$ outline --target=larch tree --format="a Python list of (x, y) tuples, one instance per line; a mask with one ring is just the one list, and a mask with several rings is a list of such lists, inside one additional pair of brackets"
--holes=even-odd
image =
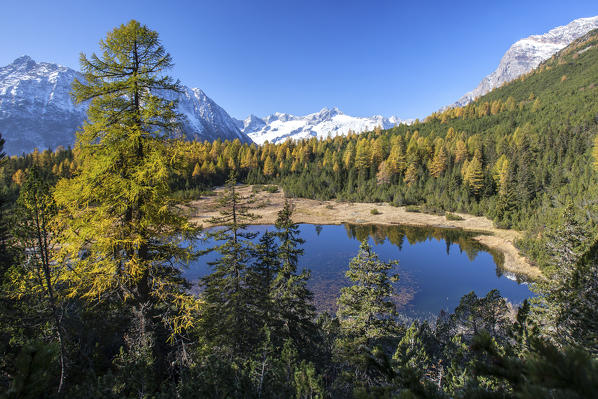
[(409, 186), (410, 186), (417, 181), (417, 170), (416, 166), (412, 163), (410, 163), (407, 168), (403, 179), (405, 183)]
[(447, 164), (447, 156), (443, 146), (439, 146), (439, 147), (435, 152), (434, 156), (431, 161), (429, 166), (430, 174), (436, 178), (440, 177), (446, 168)]
[(170, 195), (169, 178), (177, 169), (176, 142), (173, 138), (180, 126), (173, 99), (180, 90), (180, 85), (163, 73), (173, 66), (171, 57), (163, 47), (156, 32), (133, 20), (107, 33), (105, 40), (100, 41), (101, 55), (80, 56), (83, 78), (73, 82), (73, 96), (76, 104), (89, 103), (88, 120), (77, 134), (75, 149), (77, 169), (73, 178), (59, 181), (54, 196), (59, 209), (60, 245), (58, 261), (69, 264), (69, 272), (62, 274), (62, 282), (68, 285), (71, 296), (94, 301), (116, 298), (129, 303), (135, 330), (140, 334), (140, 342), (151, 336), (153, 329), (161, 329), (172, 343), (178, 342), (177, 336), (193, 324), (199, 304), (188, 291), (179, 266), (187, 263), (194, 253), (191, 247), (180, 244), (195, 237), (198, 229), (188, 221)]
[(598, 170), (598, 135), (594, 138), (593, 145), (592, 153), (593, 157), (593, 166), (595, 170)]
[(59, 348), (60, 377), (57, 392), (61, 392), (66, 376), (65, 342), (62, 322), (63, 316), (63, 295), (61, 295), (60, 280), (61, 273), (65, 269), (61, 263), (52, 261), (57, 243), (55, 238), (57, 232), (52, 230), (56, 207), (51, 190), (54, 179), (46, 170), (35, 164), (29, 171), (20, 191), (19, 197), (17, 201), (17, 216), (13, 234), (22, 257), (11, 269), (10, 276), (12, 281), (10, 293), (13, 298), (20, 300), (32, 296), (38, 301), (45, 304), (40, 318), (49, 322), (58, 342)]
[(273, 175), (275, 172), (275, 166), (273, 161), (271, 157), (269, 156), (265, 159), (264, 164), (263, 171), (264, 175), (269, 176)]

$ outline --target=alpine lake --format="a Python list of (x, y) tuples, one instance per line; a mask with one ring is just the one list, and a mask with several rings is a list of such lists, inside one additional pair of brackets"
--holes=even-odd
[[(399, 274), (399, 280), (394, 285), (396, 295), (393, 299), (401, 316), (408, 318), (433, 319), (442, 311), (452, 312), (463, 295), (473, 291), (479, 296), (484, 296), (494, 288), (513, 305), (517, 305), (534, 295), (524, 278), (502, 270), (502, 253), (487, 248), (473, 239), (476, 233), (455, 229), (405, 226), (401, 225), (322, 225), (300, 224), (300, 236), (306, 241), (303, 245), (304, 255), (300, 257), (299, 271), (304, 268), (312, 271), (308, 286), (314, 294), (314, 303), (318, 311), (336, 312), (336, 304), (341, 288), (351, 283), (345, 276), (350, 260), (357, 255), (360, 242), (367, 238), (382, 261), (398, 260), (395, 272)], [(218, 258), (218, 253), (212, 252), (192, 262), (184, 272), (184, 277), (193, 282), (196, 290), (198, 280), (212, 271), (208, 263)], [(272, 225), (251, 225), (246, 230), (261, 233), (275, 230)], [(196, 248), (203, 249), (213, 247), (215, 242), (197, 241)]]

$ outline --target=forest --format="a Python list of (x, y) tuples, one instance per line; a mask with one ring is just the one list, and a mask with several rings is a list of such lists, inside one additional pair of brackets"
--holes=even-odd
[[(80, 57), (84, 80), (75, 80), (71, 91), (76, 102), (89, 102), (88, 120), (77, 134), (75, 146), (8, 157), (0, 151), (0, 398), (598, 398), (598, 243), (596, 235), (598, 178), (598, 31), (590, 32), (528, 74), (485, 95), (465, 107), (448, 108), (412, 124), (343, 136), (257, 145), (237, 141), (191, 142), (181, 140), (180, 117), (165, 93), (180, 91), (180, 83), (166, 74), (174, 62), (155, 32), (135, 20), (111, 30), (99, 43), (100, 53)], [(537, 296), (515, 308), (494, 289), (481, 297), (472, 292), (463, 297), (454, 312), (441, 312), (434, 321), (399, 322), (392, 283), (401, 277), (395, 261), (382, 261), (365, 238), (346, 270), (349, 285), (340, 291), (336, 314), (316, 312), (308, 285), (310, 270), (298, 268), (304, 244), (293, 218), (292, 197), (388, 203), (430, 213), (461, 212), (487, 216), (498, 226), (526, 232), (518, 247), (546, 276), (533, 284)], [(273, 230), (258, 236), (245, 228), (255, 220), (250, 199), (236, 192), (237, 183), (280, 185), (289, 199), (280, 210)], [(226, 187), (218, 202), (220, 215), (209, 222), (221, 228), (205, 230), (189, 221), (184, 205), (222, 185)], [(196, 291), (181, 273), (190, 261), (206, 254), (191, 245), (201, 236), (219, 243), (208, 251), (219, 254)]]

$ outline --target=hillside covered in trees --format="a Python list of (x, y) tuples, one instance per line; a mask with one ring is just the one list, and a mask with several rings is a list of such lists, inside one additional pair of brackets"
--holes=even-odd
[[(357, 135), (259, 146), (232, 142), (185, 142), (177, 139), (176, 104), (161, 95), (181, 89), (166, 73), (173, 63), (156, 32), (133, 20), (110, 31), (100, 43), (100, 54), (80, 57), (86, 82), (75, 81), (73, 91), (76, 102), (89, 101), (89, 121), (78, 134), (75, 149), (37, 152), (21, 157), (0, 157), (0, 385), (2, 398), (476, 398), (592, 398), (598, 396), (598, 250), (596, 239), (596, 173), (592, 151), (598, 128), (598, 32), (578, 40), (530, 74), (492, 92), (465, 107), (445, 110), (416, 123)], [(499, 225), (528, 231), (520, 245), (543, 269), (547, 279), (536, 283), (538, 297), (514, 309), (495, 289), (483, 297), (468, 293), (452, 313), (441, 312), (434, 322), (400, 323), (392, 296), (396, 262), (382, 262), (366, 239), (347, 267), (348, 286), (341, 290), (336, 314), (316, 313), (307, 284), (311, 273), (298, 267), (303, 250), (291, 202), (285, 203), (271, 232), (257, 236), (244, 228), (254, 220), (251, 201), (236, 192), (236, 182), (281, 184), (287, 195), (346, 201), (379, 201), (416, 206), (427, 212), (462, 211), (490, 217)], [(224, 183), (227, 188), (218, 203), (220, 214), (210, 222), (222, 228), (202, 232), (218, 243), (210, 251), (219, 255), (195, 291), (181, 273), (189, 261), (205, 254), (192, 246), (202, 231), (188, 220), (180, 203)]]

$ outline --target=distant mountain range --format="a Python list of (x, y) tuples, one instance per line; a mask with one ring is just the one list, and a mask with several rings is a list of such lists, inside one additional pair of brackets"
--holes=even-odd
[(394, 117), (386, 118), (381, 116), (365, 117), (355, 117), (343, 114), (339, 109), (335, 108), (324, 108), (318, 112), (302, 116), (296, 116), (284, 113), (276, 113), (262, 119), (251, 114), (245, 121), (237, 120), (237, 127), (259, 145), (267, 141), (274, 143), (284, 141), (288, 139), (302, 139), (314, 137), (319, 138), (325, 138), (329, 136), (344, 135), (351, 131), (359, 133), (373, 130), (377, 127), (388, 129), (398, 124), (407, 122)]
[[(86, 104), (74, 105), (70, 95), (71, 83), (80, 73), (67, 67), (45, 62), (37, 63), (28, 56), (22, 56), (6, 67), (0, 67), (0, 132), (6, 140), (5, 150), (10, 154), (29, 152), (36, 148), (42, 149), (73, 144), (76, 130), (81, 126), (86, 117)], [(236, 120), (198, 88), (183, 87), (183, 92), (178, 97), (178, 112), (185, 116), (183, 132), (187, 138), (200, 140), (233, 139), (260, 144), (266, 142), (279, 142), (289, 139), (320, 138), (347, 134), (350, 130), (358, 133), (372, 130), (379, 126), (385, 130), (398, 124), (411, 122), (394, 117), (387, 118), (382, 116), (356, 117), (343, 114), (338, 108), (324, 108), (318, 112), (302, 116), (297, 116), (278, 112), (261, 119), (253, 114), (244, 120)], [(520, 40), (513, 44), (502, 58), (498, 68), (482, 80), (478, 87), (467, 93), (451, 106), (463, 106), (480, 96), (530, 71), (575, 40), (592, 30), (598, 28), (598, 16), (577, 19), (566, 25), (555, 28), (542, 35), (534, 35)]]
[[(55, 64), (43, 62), (38, 63), (26, 55), (7, 66), (0, 68), (0, 131), (6, 140), (5, 149), (8, 154), (17, 154), (31, 151), (35, 148), (43, 149), (74, 144), (76, 130), (81, 127), (86, 118), (87, 104), (74, 105), (70, 94), (72, 81), (77, 77), (82, 77), (80, 73), (70, 68)], [(178, 112), (185, 116), (183, 123), (183, 134), (190, 139), (213, 140), (219, 138), (232, 140), (237, 138), (244, 142), (252, 142), (237, 126), (236, 122), (218, 105), (199, 89), (185, 87), (179, 96)]]
[(520, 40), (513, 44), (503, 56), (497, 69), (489, 75), (485, 77), (475, 89), (467, 93), (451, 106), (463, 106), (494, 89), (517, 78), (522, 75), (529, 72), (539, 66), (541, 62), (545, 61), (577, 39), (594, 29), (598, 29), (598, 16), (577, 19), (564, 26), (557, 27), (542, 35), (533, 35)]

